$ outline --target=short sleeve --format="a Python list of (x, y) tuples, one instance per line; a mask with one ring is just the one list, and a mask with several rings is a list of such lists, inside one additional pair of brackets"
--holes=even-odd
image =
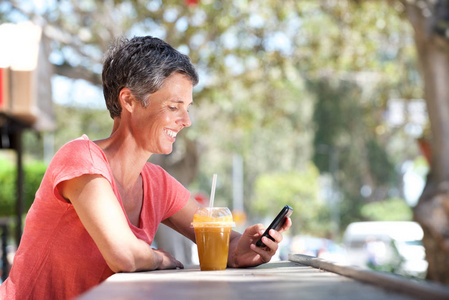
[(106, 157), (100, 148), (90, 140), (84, 138), (80, 138), (65, 144), (55, 155), (46, 172), (50, 172), (51, 180), (55, 194), (58, 195), (56, 188), (59, 183), (87, 174), (96, 174), (101, 175), (107, 179), (112, 185), (112, 175)]

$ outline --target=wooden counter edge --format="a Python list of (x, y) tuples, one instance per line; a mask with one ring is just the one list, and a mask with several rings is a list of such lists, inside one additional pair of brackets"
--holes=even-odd
[(389, 290), (405, 294), (422, 299), (449, 299), (449, 286), (441, 284), (435, 282), (423, 281), (401, 277), (397, 275), (359, 268), (354, 266), (342, 265), (327, 261), (323, 259), (311, 256), (299, 254), (289, 254), (288, 259), (291, 261), (348, 277), (360, 281), (372, 284), (383, 288)]

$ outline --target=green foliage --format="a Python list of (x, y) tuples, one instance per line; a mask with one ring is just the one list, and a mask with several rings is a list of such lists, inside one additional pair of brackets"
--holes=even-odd
[[(17, 170), (15, 165), (9, 161), (0, 158), (0, 216), (13, 216), (16, 212), (16, 201), (17, 197), (16, 186)], [(24, 212), (27, 212), (34, 200), (35, 194), (39, 187), (47, 167), (43, 162), (34, 161), (24, 163)]]
[[(62, 147), (64, 144), (85, 134), (92, 140), (102, 139), (108, 137), (111, 133), (113, 121), (109, 116), (108, 111), (101, 109), (79, 108), (55, 104), (54, 106), (56, 117), (57, 130), (51, 133), (43, 133), (45, 134), (52, 135), (50, 147), (55, 151)], [(42, 160), (44, 153), (44, 142), (43, 134), (37, 134), (33, 131), (26, 131), (23, 138), (26, 156), (34, 160)]]
[(398, 175), (395, 170), (394, 166), (391, 162), (389, 158), (385, 148), (380, 145), (380, 141), (372, 138), (367, 141), (367, 153), (370, 171), (374, 178), (376, 182), (380, 185), (386, 185), (395, 186), (398, 182)]
[(59, 129), (55, 132), (55, 148), (58, 149), (63, 145), (69, 141), (77, 138), (84, 134), (85, 134), (92, 140), (102, 139), (108, 137), (111, 133), (113, 121), (110, 117), (108, 111), (104, 109), (95, 109), (71, 107), (56, 105), (55, 110)]
[(313, 119), (313, 123), (316, 129), (313, 142), (315, 150), (312, 159), (322, 173), (332, 173), (336, 181), (336, 187), (342, 196), (340, 206), (342, 227), (361, 218), (360, 209), (365, 200), (360, 193), (361, 188), (365, 185), (376, 191), (367, 197), (369, 201), (377, 201), (386, 197), (390, 189), (395, 188), (400, 178), (389, 155), (385, 144), (387, 140), (376, 134), (375, 129), (369, 125), (375, 122), (372, 117), (381, 113), (382, 109), (376, 106), (376, 102), (366, 101), (362, 88), (354, 81), (323, 77), (319, 79), (307, 81), (307, 86), (310, 92), (315, 95), (315, 100)]
[(270, 174), (266, 173), (258, 177), (255, 184), (255, 199), (252, 205), (255, 213), (262, 215), (269, 215), (274, 216), (284, 205), (290, 205), (294, 210), (292, 217), (293, 225), (291, 231), (292, 234), (310, 234), (321, 235), (329, 229), (329, 212), (328, 208), (319, 197), (319, 174), (317, 168), (310, 164), (304, 172), (293, 171), (286, 173), (276, 173)]
[(308, 80), (307, 85), (309, 90), (315, 97), (314, 112), (312, 121), (315, 127), (314, 144), (315, 150), (313, 160), (321, 172), (329, 172), (330, 166), (330, 151), (339, 151), (339, 149), (350, 147), (354, 141), (352, 139), (363, 133), (365, 128), (360, 100), (361, 92), (360, 87), (350, 82), (326, 78), (314, 80)]
[(361, 213), (364, 218), (369, 221), (411, 221), (413, 216), (412, 210), (404, 200), (400, 198), (391, 198), (381, 201), (365, 204), (361, 209)]
[[(394, 98), (408, 99), (422, 97), (422, 92), (416, 65), (416, 57), (410, 24), (399, 16), (402, 12), (401, 6), (391, 5), (382, 1), (340, 1), (336, 2), (323, 2), (301, 6), (306, 17), (303, 28), (308, 40), (302, 48), (298, 48), (298, 55), (303, 52), (314, 51), (298, 64), (298, 68), (305, 74), (307, 90), (315, 99), (312, 124), (315, 129), (313, 161), (322, 173), (333, 173), (340, 198), (341, 226), (362, 219), (361, 208), (366, 201), (377, 201), (387, 198), (396, 193), (402, 176), (396, 167), (409, 158), (417, 155), (417, 148), (408, 146), (413, 143), (413, 137), (406, 135), (402, 127), (391, 128), (385, 117), (389, 99)], [(369, 187), (373, 192), (364, 198), (360, 192), (363, 186)]]
[(47, 165), (41, 161), (30, 161), (24, 164), (24, 182), (25, 180), (24, 187), (24, 210), (27, 212), (34, 200), (36, 192), (40, 185), (45, 173), (47, 169)]
[(9, 161), (4, 159), (0, 159), (0, 216), (9, 216), (14, 214), (15, 207), (14, 205), (15, 201), (16, 189), (16, 171), (13, 163)]

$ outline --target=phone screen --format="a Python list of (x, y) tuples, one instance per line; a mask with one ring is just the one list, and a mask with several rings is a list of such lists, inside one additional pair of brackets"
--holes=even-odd
[(266, 236), (267, 237), (274, 241), (274, 240), (269, 234), (269, 230), (273, 229), (277, 231), (281, 229), (284, 224), (285, 221), (288, 216), (289, 218), (293, 211), (292, 207), (286, 205), (280, 212), (265, 231), (256, 244), (257, 247), (263, 247), (267, 246), (262, 242), (262, 237)]

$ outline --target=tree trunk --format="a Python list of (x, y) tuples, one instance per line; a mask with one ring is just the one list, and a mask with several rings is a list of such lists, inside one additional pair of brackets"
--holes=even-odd
[(431, 166), (425, 188), (414, 211), (414, 218), (423, 227), (424, 233), (423, 243), (426, 250), (426, 255), (428, 263), (427, 279), (449, 284), (449, 39), (443, 35), (439, 35), (435, 30), (438, 19), (436, 14), (438, 10), (433, 8), (431, 2), (427, 2), (427, 7), (418, 7), (410, 1), (404, 1), (407, 15), (415, 31), (415, 40), (421, 72), (424, 83), (424, 95), (427, 105), (432, 134), (431, 144), (432, 152)]

